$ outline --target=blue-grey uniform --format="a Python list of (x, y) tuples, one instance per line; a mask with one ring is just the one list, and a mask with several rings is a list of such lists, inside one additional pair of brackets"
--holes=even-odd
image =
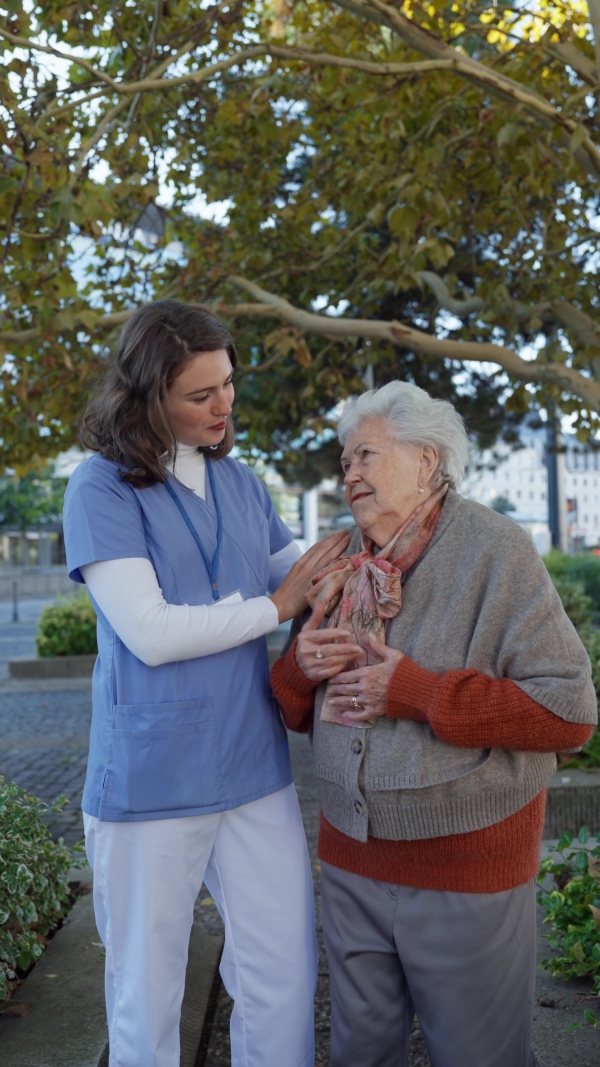
[[(204, 878), (223, 914), (228, 940), (221, 969), (236, 1003), (232, 1025), (233, 1063), (250, 1067), (312, 1067), (312, 998), (315, 964), (310, 875), (292, 778), (286, 734), (270, 688), (266, 639), (262, 637), (219, 653), (150, 667), (128, 650), (97, 605), (99, 653), (93, 677), (93, 711), (88, 768), (82, 804), (95, 881), (97, 921), (107, 949), (107, 996), (112, 1067), (178, 1067), (178, 1024), (193, 904)], [(76, 468), (65, 497), (64, 532), (70, 577), (82, 583), (81, 567), (97, 561), (140, 558), (151, 561), (166, 603), (205, 605), (239, 591), (243, 600), (266, 595), (270, 557), (289, 544), (293, 537), (276, 512), (266, 489), (249, 468), (234, 459), (207, 460), (206, 501), (181, 485), (171, 473), (165, 483), (138, 490), (121, 478), (118, 464), (95, 454)], [(141, 969), (166, 967), (158, 987), (143, 993)], [(244, 977), (244, 944), (252, 923), (252, 948), (245, 949), (252, 981)], [(294, 1020), (281, 1021), (285, 1002), (295, 1003)], [(148, 921), (156, 942), (154, 957), (148, 947)], [(294, 972), (301, 952), (301, 991)], [(166, 911), (183, 912), (169, 927)], [(172, 981), (171, 991), (161, 998), (161, 986)], [(142, 1029), (149, 1033), (140, 1049)], [(273, 1031), (282, 1038), (261, 1037)]]

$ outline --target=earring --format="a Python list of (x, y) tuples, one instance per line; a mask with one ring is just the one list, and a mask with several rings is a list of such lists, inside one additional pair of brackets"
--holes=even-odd
[(425, 488), (421, 485), (420, 478), (419, 476), (418, 485), (418, 493), (421, 494), (425, 492)]

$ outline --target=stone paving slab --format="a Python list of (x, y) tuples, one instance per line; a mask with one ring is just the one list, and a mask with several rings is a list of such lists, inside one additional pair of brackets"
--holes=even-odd
[(87, 762), (89, 726), (91, 719), (91, 691), (83, 690), (9, 692), (0, 689), (0, 774), (50, 803), (60, 795), (66, 796), (70, 804), (59, 814), (50, 814), (45, 818), (54, 837), (62, 836), (70, 846), (83, 837), (83, 825), (80, 807)]

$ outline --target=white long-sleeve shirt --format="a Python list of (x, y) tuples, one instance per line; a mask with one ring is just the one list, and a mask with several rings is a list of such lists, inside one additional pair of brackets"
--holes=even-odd
[[(165, 602), (152, 562), (141, 557), (91, 562), (80, 569), (92, 597), (118, 636), (134, 655), (150, 666), (214, 654), (275, 631), (279, 624), (278, 611), (267, 595), (245, 601), (217, 603), (209, 605), (176, 605)], [(205, 500), (205, 458), (195, 447), (179, 445), (174, 472), (180, 482)], [(294, 541), (271, 557), (269, 587), (271, 592), (277, 588), (301, 553)]]

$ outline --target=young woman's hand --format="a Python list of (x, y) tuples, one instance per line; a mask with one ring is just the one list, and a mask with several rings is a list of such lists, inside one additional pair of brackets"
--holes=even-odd
[(311, 547), (292, 567), (288, 574), (271, 598), (278, 610), (280, 623), (299, 616), (307, 607), (305, 596), (313, 576), (325, 566), (344, 553), (349, 543), (349, 536), (346, 530), (329, 536)]
[(324, 609), (321, 603), (317, 602), (310, 617), (304, 625), (297, 639), (295, 656), (297, 664), (307, 678), (317, 683), (333, 677), (346, 669), (349, 663), (359, 663), (364, 656), (363, 650), (353, 639), (352, 635), (343, 629), (335, 628), (320, 629), (324, 616)]

